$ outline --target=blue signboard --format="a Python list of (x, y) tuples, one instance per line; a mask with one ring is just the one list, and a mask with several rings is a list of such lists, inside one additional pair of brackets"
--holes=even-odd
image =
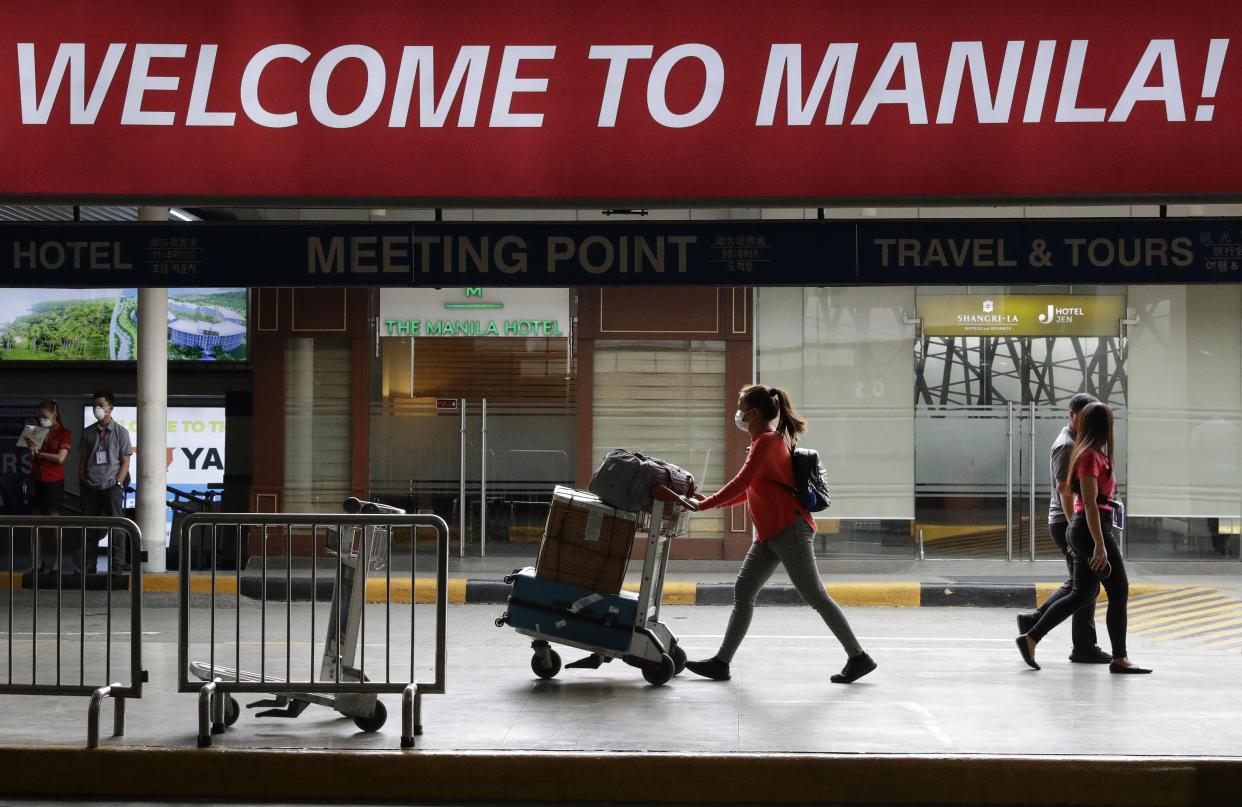
[(620, 285), (814, 286), (911, 284), (1132, 283), (1242, 282), (1242, 219), (1027, 220), (664, 222), (536, 223), (531, 222), (220, 224), (0, 224), (0, 286), (45, 288), (226, 287), (286, 286), (541, 287)]

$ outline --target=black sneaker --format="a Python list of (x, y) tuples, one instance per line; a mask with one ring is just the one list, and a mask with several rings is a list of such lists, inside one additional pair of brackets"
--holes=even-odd
[(851, 683), (873, 671), (878, 667), (876, 663), (866, 652), (848, 659), (840, 674), (831, 675), (830, 681), (834, 683)]
[(1019, 613), (1016, 617), (1018, 630), (1020, 635), (1026, 635), (1034, 627), (1038, 620), (1038, 616), (1033, 613)]
[(74, 556), (74, 560), (81, 574), (92, 574), (96, 573), (98, 563), (99, 553), (95, 552), (84, 552), (79, 551)]
[(699, 675), (714, 680), (721, 681), (730, 680), (729, 664), (714, 657), (710, 659), (686, 662), (685, 668)]
[(1103, 664), (1112, 663), (1112, 655), (1097, 647), (1086, 650), (1073, 650), (1069, 656), (1070, 661), (1076, 663)]

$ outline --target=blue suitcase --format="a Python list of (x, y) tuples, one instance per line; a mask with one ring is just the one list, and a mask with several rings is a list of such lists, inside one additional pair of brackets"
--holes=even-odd
[(624, 590), (616, 594), (604, 594), (588, 589), (537, 578), (533, 568), (527, 567), (515, 573), (507, 609), (507, 622), (514, 628), (538, 633), (565, 644), (605, 648), (623, 653), (629, 651), (638, 607), (638, 594)]

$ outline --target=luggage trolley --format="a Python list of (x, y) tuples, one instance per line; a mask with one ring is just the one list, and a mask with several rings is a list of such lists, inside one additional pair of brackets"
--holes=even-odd
[(520, 568), (503, 579), (513, 586), (505, 613), (495, 620), (497, 628), (508, 624), (521, 634), (532, 637), (531, 670), (542, 679), (551, 679), (562, 669), (560, 656), (550, 645), (556, 643), (589, 651), (589, 655), (564, 666), (593, 669), (618, 658), (641, 670), (644, 678), (653, 685), (663, 685), (684, 669), (686, 655), (669, 627), (658, 620), (670, 541), (684, 536), (688, 530), (690, 504), (662, 484), (652, 489), (653, 501), (649, 511), (639, 511), (635, 539), (646, 539), (640, 588), (637, 593), (623, 590), (616, 594), (607, 594), (536, 577), (533, 567)]
[[(334, 680), (339, 659), (341, 681), (366, 681), (355, 664), (361, 618), (369, 574), (386, 570), (389, 528), (385, 526), (354, 526), (328, 532), (326, 551), (341, 558), (341, 571), (334, 584), (320, 671), (321, 679)], [(358, 728), (365, 732), (379, 732), (386, 720), (388, 710), (375, 694), (322, 694), (298, 692), (279, 694), (247, 704), (247, 708), (268, 708), (255, 713), (256, 717), (296, 718), (311, 704), (325, 706), (353, 719)], [(190, 664), (191, 673), (202, 681), (218, 680), (251, 683), (271, 682), (285, 683), (284, 679), (270, 675), (263, 677), (258, 673), (196, 661)], [(388, 514), (405, 515), (404, 509), (349, 497), (342, 506), (346, 513)], [(240, 717), (240, 705), (234, 696), (228, 695), (225, 705), (224, 724), (231, 727)], [(369, 544), (369, 557), (361, 558), (362, 547)]]

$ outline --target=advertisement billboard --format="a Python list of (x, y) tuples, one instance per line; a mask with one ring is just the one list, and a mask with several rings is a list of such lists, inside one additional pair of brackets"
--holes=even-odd
[[(73, 361), (128, 361), (137, 360), (137, 289), (12, 289), (0, 297), (0, 360)], [(247, 357), (247, 291), (243, 288), (183, 288), (168, 290), (168, 359), (186, 361), (244, 361)]]

